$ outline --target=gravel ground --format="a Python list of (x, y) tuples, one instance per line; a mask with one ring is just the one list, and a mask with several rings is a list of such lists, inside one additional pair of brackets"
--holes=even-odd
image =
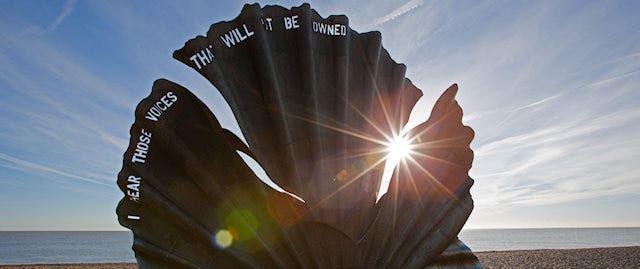
[(640, 268), (640, 247), (618, 247), (614, 248), (573, 249), (555, 250), (538, 250), (506, 251), (479, 252), (475, 254), (486, 268)]
[[(618, 247), (614, 248), (573, 249), (555, 250), (537, 250), (503, 251), (479, 252), (475, 253), (486, 268), (587, 268), (640, 268), (640, 247)], [(0, 265), (0, 269), (50, 269), (54, 268), (59, 269), (136, 269), (135, 264), (127, 263), (96, 263), (94, 264), (58, 264), (36, 265)]]

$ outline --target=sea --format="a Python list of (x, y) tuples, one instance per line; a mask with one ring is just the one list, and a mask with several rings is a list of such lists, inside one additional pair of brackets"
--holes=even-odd
[[(132, 249), (132, 233), (128, 231), (80, 232), (49, 232), (8, 232), (0, 232), (0, 264), (41, 264), (64, 263), (132, 262), (136, 262)], [(525, 250), (538, 249), (564, 249), (631, 246), (640, 246), (640, 228), (547, 228), (543, 229), (463, 229), (458, 237), (474, 251)]]

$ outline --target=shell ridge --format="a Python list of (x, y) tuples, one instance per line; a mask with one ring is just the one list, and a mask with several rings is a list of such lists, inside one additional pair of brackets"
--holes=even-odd
[[(350, 56), (350, 62), (364, 61), (362, 70), (357, 70), (361, 68), (350, 68), (349, 81), (349, 88), (360, 85), (360, 92), (375, 91), (375, 80), (377, 73), (372, 70), (377, 70), (377, 66), (379, 62), (380, 51), (382, 48), (379, 32), (368, 32), (370, 33), (361, 34), (350, 43), (352, 53)], [(368, 241), (366, 235), (374, 229), (373, 225), (379, 216), (379, 207), (375, 204), (374, 197), (375, 193), (373, 191), (369, 200), (369, 204), (373, 205), (369, 210), (369, 220), (363, 223), (363, 228), (356, 238), (358, 244), (366, 248), (361, 248), (359, 253), (372, 253), (372, 249), (375, 244), (362, 244)], [(369, 108), (374, 108), (377, 100), (376, 94), (370, 95), (363, 94), (355, 98), (363, 100), (364, 107), (352, 108), (352, 112), (355, 109), (361, 110), (365, 114), (356, 116), (365, 117), (372, 121), (369, 125), (377, 125), (374, 110)], [(366, 264), (368, 260), (364, 258), (368, 255), (359, 254), (358, 265)], [(363, 141), (359, 141), (363, 148), (371, 148), (371, 142)], [(379, 187), (379, 178), (377, 178), (374, 187), (376, 191)], [(351, 29), (349, 36), (357, 36), (357, 32)], [(374, 137), (381, 137), (382, 134), (375, 131)], [(366, 212), (361, 213), (366, 215)]]
[[(271, 37), (266, 35), (265, 31), (261, 29), (256, 33), (256, 38), (250, 44), (255, 52), (252, 57), (254, 66), (258, 75), (259, 85), (262, 89), (262, 92), (271, 93), (266, 95), (267, 101), (276, 106), (267, 108), (270, 113), (270, 119), (274, 122), (276, 126), (283, 126), (280, 130), (284, 130), (284, 141), (286, 155), (281, 156), (288, 169), (294, 170), (282, 175), (275, 174), (275, 180), (288, 186), (292, 185), (296, 191), (300, 190), (300, 184), (297, 179), (300, 173), (294, 164), (295, 154), (293, 150), (289, 123), (287, 120), (287, 99), (280, 82), (276, 70), (273, 57), (273, 49), (268, 41)], [(269, 164), (265, 167), (268, 174), (273, 174), (274, 170)], [(263, 157), (259, 156), (259, 159), (266, 159)]]
[[(449, 236), (444, 235), (442, 237), (450, 240), (441, 240), (435, 245), (430, 245), (423, 241), (420, 245), (416, 246), (414, 249), (421, 253), (431, 252), (437, 254), (429, 256), (421, 257), (414, 255), (407, 255), (406, 260), (415, 267), (419, 267), (422, 268), (436, 260), (439, 255), (447, 248), (450, 243), (456, 240), (457, 235), (464, 225), (464, 222), (460, 222), (456, 223), (448, 223), (444, 225), (435, 226), (431, 229), (437, 229), (436, 227), (448, 228), (448, 231), (440, 232), (441, 234), (445, 233)], [(471, 212), (472, 205), (467, 206), (472, 203), (470, 193), (461, 200), (462, 203), (467, 205), (457, 205), (453, 204), (446, 210), (449, 212), (448, 216), (454, 216), (456, 219), (461, 218), (467, 219)], [(446, 222), (448, 219), (443, 216), (439, 222)], [(439, 229), (436, 231), (443, 231)]]
[[(391, 72), (391, 76), (388, 82), (389, 84), (385, 87), (390, 90), (392, 98), (390, 104), (390, 109), (392, 112), (392, 123), (393, 133), (400, 135), (403, 127), (407, 120), (408, 119), (403, 118), (405, 109), (403, 107), (408, 107), (409, 112), (414, 106), (407, 106), (403, 103), (405, 94), (403, 90), (405, 89), (401, 87), (404, 81), (406, 70), (406, 66), (403, 64), (397, 64), (393, 66)], [(390, 57), (389, 58), (393, 61)]]
[[(403, 262), (407, 255), (411, 256), (411, 253), (426, 253), (424, 252), (418, 252), (412, 251), (416, 248), (416, 244), (423, 241), (430, 236), (430, 233), (421, 232), (417, 233), (415, 230), (415, 220), (420, 217), (413, 217), (408, 222), (394, 221), (394, 223), (402, 225), (402, 229), (395, 228), (395, 229), (391, 238), (395, 240), (385, 244), (386, 246), (384, 254), (385, 264), (394, 268), (408, 268)], [(403, 209), (399, 209), (399, 211), (405, 211), (410, 210), (415, 213), (406, 214), (404, 215), (417, 216), (421, 216), (421, 209), (413, 207), (415, 208)], [(427, 231), (430, 231), (435, 225), (429, 224)], [(401, 220), (402, 216), (397, 216), (395, 220)], [(400, 234), (399, 238), (394, 234)], [(438, 219), (437, 217), (432, 219)], [(398, 227), (397, 225), (392, 227)]]
[[(300, 82), (303, 89), (311, 93), (311, 99), (303, 95), (299, 95), (303, 106), (297, 109), (304, 111), (312, 111), (313, 118), (305, 120), (319, 122), (320, 107), (317, 101), (321, 90), (317, 86), (316, 66), (318, 65), (317, 57), (316, 38), (307, 31), (299, 31), (294, 34), (300, 39), (296, 44), (298, 59), (298, 66), (302, 69)], [(290, 241), (294, 249), (310, 249), (311, 247), (318, 238), (322, 238), (322, 235), (314, 232), (300, 233), (293, 234), (289, 231), (287, 236), (292, 237)], [(304, 145), (305, 148), (293, 148), (295, 144), (291, 144), (292, 149), (298, 152), (304, 152), (303, 156), (298, 156), (298, 158), (308, 158), (313, 159), (324, 156), (324, 150), (322, 146), (322, 139), (318, 139), (313, 143)], [(306, 187), (309, 181), (308, 177), (311, 169), (304, 171), (297, 171), (296, 176), (299, 186), (298, 190), (302, 196), (303, 194), (308, 204), (315, 202), (311, 199), (315, 196), (309, 194)], [(314, 16), (313, 12), (307, 3), (299, 8), (298, 15), (304, 19), (300, 22), (302, 29), (306, 28), (311, 29)], [(302, 129), (301, 133), (315, 134), (317, 137), (321, 132), (319, 124), (311, 124), (298, 118), (296, 126)], [(306, 256), (311, 258), (312, 262), (304, 262), (304, 253), (300, 251), (295, 251), (297, 257), (304, 268), (322, 268), (321, 262), (317, 260), (317, 256), (310, 253)], [(292, 115), (287, 115), (287, 119), (293, 119)], [(291, 13), (295, 13), (293, 7)]]
[[(133, 247), (136, 252), (136, 257), (140, 258), (140, 256), (151, 256), (146, 259), (140, 259), (138, 266), (141, 268), (176, 268), (177, 265), (179, 269), (180, 268), (191, 268), (200, 269), (203, 268), (181, 257), (163, 250), (160, 246), (155, 245), (141, 238), (135, 238)], [(156, 262), (151, 265), (146, 263), (151, 261)], [(170, 265), (163, 262), (170, 261)], [(163, 263), (157, 263), (161, 261)], [(142, 264), (139, 263), (142, 261)]]
[[(417, 241), (413, 247), (407, 246), (408, 251), (422, 251), (419, 253), (434, 253), (434, 255), (419, 257), (415, 255), (408, 255), (404, 257), (403, 264), (411, 264), (424, 267), (437, 257), (449, 245), (451, 241), (455, 239), (464, 222), (442, 224), (443, 222), (447, 222), (451, 219), (459, 219), (461, 215), (466, 219), (470, 213), (466, 206), (460, 205), (452, 201), (448, 201), (448, 203), (444, 206), (435, 219), (438, 220), (426, 230), (425, 227), (414, 227), (419, 229), (419, 233), (424, 235), (425, 239), (430, 236), (438, 235), (444, 239), (436, 240), (436, 244), (430, 244), (428, 240), (423, 240)], [(463, 202), (467, 200), (465, 196), (462, 201)]]
[[(309, 35), (309, 40), (307, 40), (309, 48), (308, 50), (302, 50), (307, 52), (306, 59), (308, 59), (307, 72), (303, 72), (304, 75), (309, 77), (305, 86), (309, 88), (312, 95), (311, 100), (313, 120), (316, 122), (322, 122), (321, 116), (322, 116), (321, 106), (319, 100), (322, 94), (322, 89), (319, 89), (318, 84), (319, 79), (316, 73), (320, 68), (315, 67), (320, 64), (316, 51), (317, 38), (313, 35)], [(312, 150), (312, 155), (315, 151), (314, 157), (318, 159), (324, 159), (327, 154), (323, 146), (323, 139), (317, 139), (314, 144)], [(315, 124), (313, 132), (314, 133), (319, 136), (322, 132), (322, 128), (320, 124)], [(307, 27), (312, 27), (312, 17), (318, 18), (316, 12), (310, 11), (314, 15), (308, 16)], [(323, 164), (320, 164), (320, 170), (324, 169)], [(313, 197), (313, 195), (308, 195), (309, 197)]]
[[(351, 127), (347, 124), (350, 108), (347, 102), (350, 90), (349, 85), (349, 71), (351, 67), (349, 46), (352, 35), (351, 31), (347, 31), (346, 35), (342, 37), (331, 38), (328, 45), (334, 57), (319, 56), (325, 58), (334, 59), (332, 65), (334, 69), (329, 71), (332, 75), (334, 84), (329, 84), (327, 91), (335, 91), (334, 104), (335, 102), (334, 110), (337, 127), (347, 131)], [(322, 218), (319, 220), (345, 233), (351, 240), (355, 242), (359, 227), (359, 223), (350, 223), (349, 220), (360, 212), (351, 210), (352, 207), (332, 209), (322, 213)], [(348, 145), (351, 136), (342, 133), (334, 136), (333, 145), (329, 148), (340, 156), (345, 157), (349, 157)], [(331, 16), (326, 19), (321, 18), (318, 23), (322, 23), (333, 24), (338, 23), (344, 25), (349, 30), (348, 22), (344, 16)], [(345, 197), (344, 190), (336, 190), (335, 196), (331, 198), (331, 204), (349, 204), (351, 197)], [(347, 160), (343, 158), (342, 161), (337, 163), (338, 169), (342, 168), (344, 169), (349, 167)], [(316, 35), (317, 44), (320, 44), (321, 40), (329, 38), (328, 36)], [(350, 244), (350, 242), (338, 241), (338, 244)], [(331, 117), (331, 113), (324, 112), (321, 114)], [(346, 184), (338, 184), (339, 188), (343, 188)], [(342, 249), (349, 249), (349, 247), (339, 246)], [(328, 167), (323, 167), (321, 171), (325, 171)], [(337, 255), (336, 258), (341, 259), (342, 255)], [(320, 197), (326, 197), (326, 192)], [(355, 179), (351, 180), (355, 184)]]
[[(147, 220), (152, 219), (154, 222), (162, 224), (159, 226), (149, 226), (143, 223), (139, 224), (152, 228), (148, 231), (138, 229), (134, 235), (134, 242), (133, 247), (135, 248), (140, 245), (140, 238), (154, 245), (160, 246), (161, 245), (165, 245), (170, 242), (176, 242), (175, 240), (193, 239), (185, 232), (189, 231), (182, 230), (181, 227), (177, 227), (173, 225), (169, 226), (166, 225), (169, 221), (163, 217), (158, 215), (152, 209), (148, 209), (140, 216)], [(198, 263), (195, 255), (201, 255), (205, 253), (201, 252), (196, 254), (196, 253), (189, 251), (184, 252), (184, 249), (178, 250), (172, 248), (163, 252), (166, 254), (172, 253), (172, 256), (194, 261), (194, 263)], [(165, 236), (160, 239), (154, 231), (158, 229), (162, 229), (170, 232), (163, 235)], [(190, 241), (191, 247), (195, 246), (202, 247), (200, 240)]]
[(146, 208), (155, 212), (169, 223), (175, 224), (174, 226), (183, 228), (187, 230), (193, 229), (197, 234), (205, 238), (208, 237), (209, 231), (200, 223), (193, 221), (193, 216), (186, 211), (179, 205), (174, 204), (172, 200), (156, 190), (152, 185), (145, 186), (145, 196), (147, 200), (145, 203)]

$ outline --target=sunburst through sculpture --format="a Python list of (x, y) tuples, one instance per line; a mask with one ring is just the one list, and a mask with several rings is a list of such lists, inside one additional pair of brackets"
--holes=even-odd
[(474, 157), (469, 145), (475, 133), (462, 123), (462, 111), (455, 99), (457, 85), (452, 85), (440, 96), (427, 120), (405, 131), (411, 110), (423, 93), (405, 76), (406, 66), (396, 63), (382, 46), (380, 32), (358, 33), (350, 28), (347, 16), (335, 15), (323, 18), (307, 4), (290, 9), (255, 4), (245, 6), (237, 19), (212, 25), (207, 34), (187, 41), (173, 56), (208, 79), (222, 95), (230, 107), (244, 136), (244, 140), (222, 127), (213, 113), (192, 93), (178, 84), (162, 79), (155, 81), (150, 95), (138, 104), (129, 144), (117, 181), (124, 195), (117, 208), (119, 222), (134, 232), (133, 246), (139, 268), (426, 268), (430, 266), (475, 268), (480, 266), (472, 252), (456, 238), (474, 207), (469, 191), (474, 181), (467, 175)]

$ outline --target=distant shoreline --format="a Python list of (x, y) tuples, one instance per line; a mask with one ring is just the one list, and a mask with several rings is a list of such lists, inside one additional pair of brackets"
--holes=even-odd
[[(634, 246), (630, 247), (593, 248), (577, 249), (558, 249), (524, 250), (497, 251), (475, 252), (479, 259), (486, 268), (550, 268), (554, 267), (567, 268), (640, 268), (640, 246)], [(50, 269), (54, 268), (61, 269), (133, 269), (137, 267), (135, 263), (75, 263), (73, 264), (37, 264), (15, 265), (0, 265), (0, 269)]]

